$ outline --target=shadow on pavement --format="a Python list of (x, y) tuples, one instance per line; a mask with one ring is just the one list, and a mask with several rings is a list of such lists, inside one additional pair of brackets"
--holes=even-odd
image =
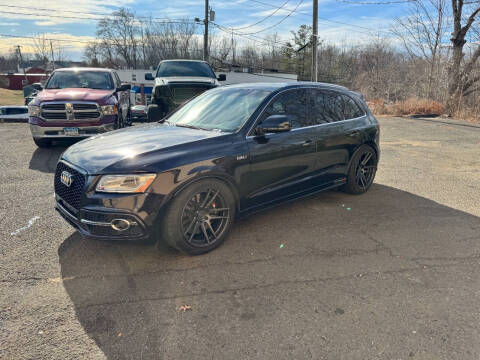
[(55, 171), (57, 162), (63, 152), (70, 146), (79, 141), (80, 140), (67, 140), (55, 141), (52, 146), (47, 148), (41, 148), (37, 147), (33, 153), (29, 165), (29, 169), (41, 171), (41, 172), (54, 173)]
[[(455, 355), (480, 353), (476, 331), (478, 318), (470, 315), (478, 309), (475, 301), (469, 300), (479, 286), (477, 268), (467, 267), (463, 273), (447, 266), (463, 259), (467, 261), (480, 253), (480, 218), (416, 195), (376, 183), (366, 195), (352, 196), (337, 192), (324, 193), (267, 211), (237, 222), (226, 243), (213, 252), (202, 256), (188, 257), (162, 246), (158, 248), (130, 243), (100, 242), (81, 238), (76, 232), (65, 240), (58, 249), (63, 284), (75, 308), (78, 320), (108, 359), (168, 359), (322, 358), (337, 354), (347, 358), (404, 358), (421, 353), (444, 359), (446, 353), (454, 351)], [(191, 305), (191, 311), (177, 311), (181, 305)]]

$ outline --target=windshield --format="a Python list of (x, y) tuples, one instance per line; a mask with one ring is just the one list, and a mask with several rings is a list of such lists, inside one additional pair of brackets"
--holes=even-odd
[(184, 61), (168, 61), (160, 63), (158, 68), (156, 77), (171, 77), (175, 76), (190, 77), (204, 77), (215, 78), (215, 75), (210, 67), (207, 63), (200, 62)]
[(168, 118), (168, 122), (180, 126), (192, 127), (209, 130), (216, 130), (226, 132), (234, 132), (240, 129), (271, 91), (262, 89), (224, 88), (220, 87), (205, 92), (187, 103)]
[(109, 72), (91, 71), (57, 71), (52, 74), (46, 86), (46, 89), (80, 88), (85, 88), (109, 90), (114, 88), (112, 78)]

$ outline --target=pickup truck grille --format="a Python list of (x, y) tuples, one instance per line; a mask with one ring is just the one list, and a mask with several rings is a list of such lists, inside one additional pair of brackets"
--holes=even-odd
[(98, 111), (94, 112), (90, 111), (88, 112), (75, 112), (74, 117), (74, 118), (79, 120), (88, 119), (95, 119), (100, 117), (100, 113)]
[[(80, 206), (81, 196), (83, 195), (85, 184), (86, 179), (85, 175), (61, 162), (58, 162), (55, 174), (54, 183), (55, 193), (64, 201), (74, 208), (79, 210)], [(70, 186), (68, 186), (61, 182), (61, 175), (65, 170), (72, 176), (73, 180)]]
[[(102, 115), (98, 106), (96, 103), (74, 102), (54, 102), (48, 103), (49, 102), (41, 104), (41, 118), (48, 121), (54, 121), (65, 120), (69, 121), (80, 120), (90, 120), (94, 121), (100, 119)], [(67, 103), (72, 105), (70, 110), (66, 110), (68, 109)]]
[(199, 87), (189, 88), (185, 88), (179, 87), (173, 89), (173, 101), (176, 103), (182, 103), (203, 92), (208, 89), (206, 88)]

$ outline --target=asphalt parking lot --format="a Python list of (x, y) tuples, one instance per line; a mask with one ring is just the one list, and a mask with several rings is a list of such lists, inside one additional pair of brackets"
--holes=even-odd
[[(193, 257), (181, 255), (168, 248), (128, 243), (100, 242), (81, 238), (54, 210), (53, 177), (56, 162), (64, 147), (37, 149), (32, 141), (26, 124), (0, 124), (0, 359), (405, 359), (480, 359), (480, 127), (423, 120), (381, 119), (382, 153), (375, 183), (367, 194), (353, 197), (334, 190), (272, 209), (238, 221), (225, 244), (208, 255)], [(192, 306), (190, 311), (177, 311), (183, 305)]]

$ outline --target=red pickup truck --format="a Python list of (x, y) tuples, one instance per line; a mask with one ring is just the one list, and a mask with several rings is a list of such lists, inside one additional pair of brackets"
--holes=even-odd
[(35, 144), (40, 147), (47, 147), (52, 144), (52, 140), (69, 137), (77, 137), (81, 138), (124, 127), (130, 123), (130, 84), (122, 84), (117, 73), (112, 69), (90, 68), (67, 68), (56, 70), (51, 74), (44, 88), (28, 106), (30, 128)]

